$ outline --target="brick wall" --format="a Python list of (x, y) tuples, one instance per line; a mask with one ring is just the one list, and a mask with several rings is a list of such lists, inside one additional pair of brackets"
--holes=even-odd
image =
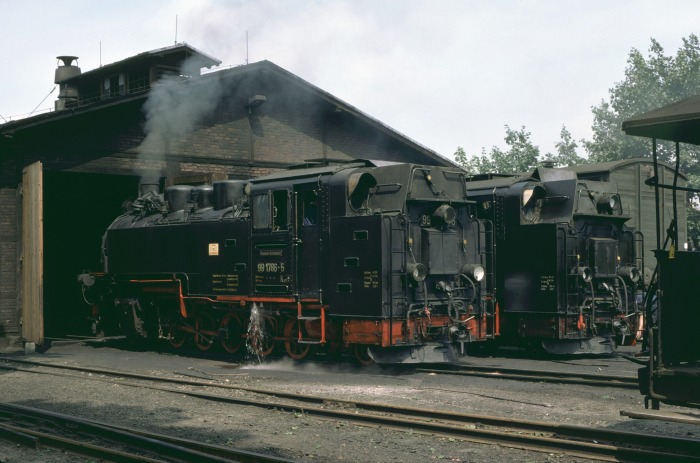
[(15, 189), (3, 188), (0, 192), (0, 343), (7, 342), (20, 335), (19, 316), (16, 305), (17, 299), (17, 270), (16, 266), (17, 256), (17, 202)]

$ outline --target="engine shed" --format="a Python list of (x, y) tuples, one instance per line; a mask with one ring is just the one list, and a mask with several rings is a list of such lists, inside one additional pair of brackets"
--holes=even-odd
[(359, 158), (448, 166), (455, 164), (345, 102), (267, 60), (219, 70), (220, 61), (187, 44), (181, 43), (139, 54), (83, 73), (75, 56), (59, 56), (54, 82), (60, 92), (52, 110), (0, 124), (0, 345), (26, 341), (42, 344), (48, 338), (78, 333), (87, 328), (77, 275), (86, 270), (100, 269), (100, 240), (107, 226), (120, 213), (123, 201), (138, 196), (140, 189), (181, 184), (210, 184), (217, 180), (250, 178), (302, 163), (325, 165)]

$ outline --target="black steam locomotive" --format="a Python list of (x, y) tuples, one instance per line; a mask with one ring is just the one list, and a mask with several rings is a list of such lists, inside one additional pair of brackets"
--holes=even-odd
[(389, 363), (451, 361), (455, 353), (463, 354), (467, 343), (493, 338), (499, 329), (493, 290), (493, 247), (490, 221), (475, 218), (475, 204), (467, 198), (465, 173), (459, 169), (383, 162), (359, 161), (340, 165), (294, 168), (247, 181), (230, 180), (208, 186), (171, 186), (160, 195), (154, 188), (131, 203), (127, 212), (111, 223), (103, 239), (104, 272), (81, 274), (86, 299), (92, 302), (96, 331), (113, 326), (134, 339), (162, 339), (179, 348), (189, 341), (203, 351), (218, 345), (229, 353), (246, 352), (263, 357), (282, 347), (292, 359), (303, 359), (320, 347), (327, 352), (350, 352), (361, 362)]
[(473, 178), (466, 185), (469, 198), (477, 202), (477, 218), (493, 223), (495, 267), (494, 294), (499, 306), (500, 326), (500, 342), (542, 347), (551, 354), (611, 353), (617, 344), (633, 344), (642, 319), (637, 300), (641, 285), (639, 268), (643, 268), (642, 236), (623, 226), (628, 217), (625, 213), (614, 184), (606, 182), (582, 181), (570, 170), (541, 167), (528, 174), (496, 177), (489, 175)]

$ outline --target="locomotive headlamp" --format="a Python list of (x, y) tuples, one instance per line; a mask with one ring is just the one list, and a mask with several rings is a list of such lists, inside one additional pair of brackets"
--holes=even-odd
[(78, 281), (82, 282), (84, 286), (89, 287), (93, 286), (95, 282), (95, 277), (89, 273), (85, 273), (78, 276)]
[(456, 213), (454, 209), (450, 205), (443, 204), (436, 209), (433, 214), (435, 218), (449, 226), (454, 225), (456, 217)]
[(356, 210), (361, 208), (364, 202), (368, 197), (371, 189), (378, 185), (377, 184), (376, 178), (368, 172), (355, 172), (348, 177), (347, 184), (347, 189), (348, 199), (352, 208)]
[(639, 270), (635, 267), (624, 266), (618, 269), (617, 274), (621, 277), (633, 283), (635, 283), (639, 281), (641, 277)]
[(478, 282), (482, 281), (485, 275), (485, 270), (482, 265), (476, 264), (465, 264), (460, 271), (464, 274), (471, 277)]
[(587, 283), (591, 281), (592, 281), (593, 276), (593, 272), (591, 268), (586, 266), (579, 266), (577, 270), (578, 275), (582, 280), (582, 281)]
[(546, 190), (542, 185), (536, 184), (528, 184), (522, 191), (521, 195), (522, 207), (521, 213), (523, 219), (527, 222), (534, 222), (538, 220), (540, 215), (540, 211), (543, 201), (546, 196)]
[(407, 264), (407, 272), (415, 282), (421, 282), (426, 279), (427, 273), (427, 268), (423, 264), (419, 263)]
[(596, 201), (596, 207), (599, 213), (607, 213), (611, 214), (615, 211), (621, 212), (621, 203), (620, 198), (618, 194), (612, 194), (604, 193), (599, 196)]

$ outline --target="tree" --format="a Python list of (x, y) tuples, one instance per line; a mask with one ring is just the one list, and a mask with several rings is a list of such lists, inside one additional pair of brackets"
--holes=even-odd
[(588, 160), (578, 155), (577, 151), (578, 145), (572, 138), (571, 134), (563, 124), (560, 133), (561, 140), (555, 144), (557, 151), (557, 155), (552, 159), (556, 166), (562, 167), (569, 166), (573, 166), (587, 163)]
[(541, 155), (539, 147), (535, 146), (530, 139), (531, 133), (526, 131), (524, 125), (518, 132), (505, 125), (506, 135), (504, 139), (509, 148), (506, 152), (494, 145), (488, 154), (483, 147), (481, 155), (468, 158), (463, 148), (459, 146), (454, 154), (455, 161), (471, 173), (494, 173), (509, 174), (528, 171), (533, 169), (542, 161), (548, 161), (559, 167), (578, 165), (586, 163), (586, 159), (577, 154), (578, 143), (572, 139), (570, 133), (563, 124), (560, 134), (561, 140), (555, 144), (557, 151), (555, 155), (548, 153)]
[[(627, 119), (688, 97), (700, 94), (700, 42), (695, 34), (688, 37), (683, 39), (683, 44), (674, 57), (666, 56), (660, 44), (652, 38), (648, 56), (646, 58), (637, 50), (633, 48), (628, 57), (624, 80), (615, 84), (610, 91), (610, 99), (593, 108), (593, 139), (584, 143), (590, 158), (595, 162), (651, 156), (651, 143), (648, 138), (628, 136), (621, 129), (622, 123)], [(700, 188), (700, 146), (684, 144), (681, 148), (680, 170), (687, 175), (689, 187)], [(700, 237), (700, 212), (694, 208), (690, 199), (697, 199), (697, 195), (688, 195), (688, 237), (697, 242)], [(675, 163), (675, 144), (670, 142), (659, 142), (656, 147), (659, 160)]]
[[(666, 56), (660, 44), (652, 38), (648, 56), (645, 58), (639, 50), (633, 48), (628, 57), (624, 80), (615, 84), (610, 90), (610, 99), (592, 108), (594, 118), (593, 125), (593, 139), (583, 143), (591, 161), (600, 162), (649, 156), (651, 155), (651, 144), (647, 138), (627, 136), (621, 129), (623, 121), (638, 115), (682, 99), (700, 93), (700, 43), (697, 36), (691, 35), (683, 40), (683, 45), (678, 51), (675, 57)], [(684, 146), (683, 151), (686, 155), (681, 167), (683, 171), (696, 177), (700, 172), (697, 161), (700, 157), (700, 149), (694, 146)], [(670, 162), (675, 160), (675, 146), (671, 143), (660, 143), (658, 153), (659, 159)]]
[(506, 124), (506, 135), (504, 139), (509, 148), (506, 152), (494, 145), (488, 155), (483, 147), (480, 156), (475, 156), (468, 160), (463, 148), (458, 147), (455, 156), (456, 161), (464, 167), (470, 173), (490, 173), (513, 174), (530, 170), (537, 166), (540, 155), (539, 147), (533, 145), (530, 139), (531, 132), (527, 132), (524, 126), (518, 131), (512, 129)]

